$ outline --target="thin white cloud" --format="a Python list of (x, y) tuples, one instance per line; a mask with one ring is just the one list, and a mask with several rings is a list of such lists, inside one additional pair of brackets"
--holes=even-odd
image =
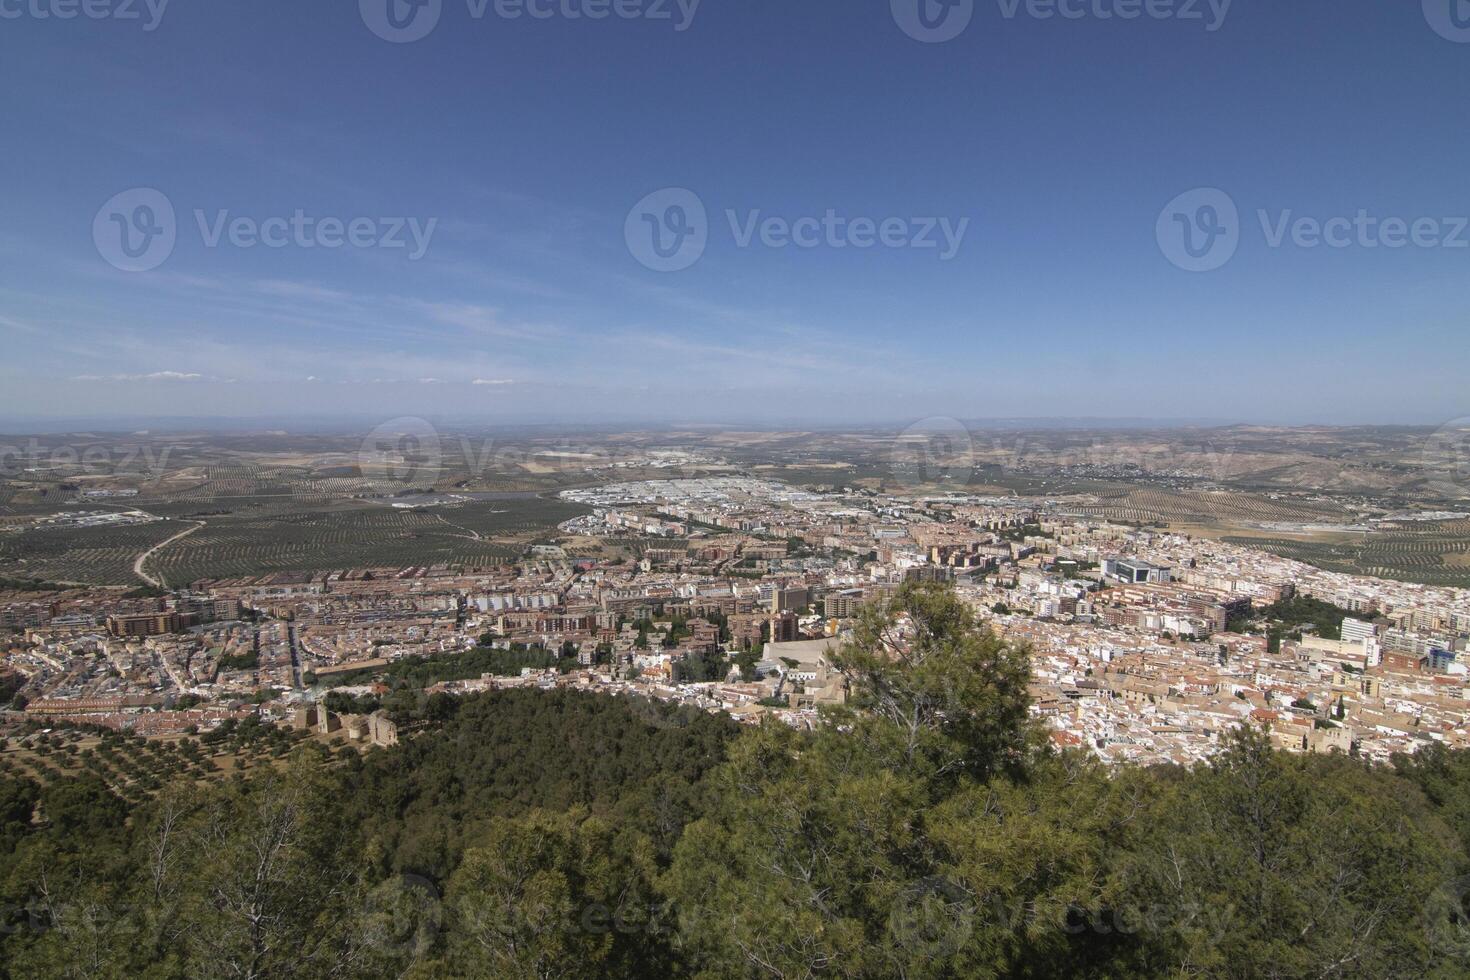
[(498, 308), (475, 304), (435, 302), (412, 304), (423, 313), (439, 322), (478, 334), (518, 339), (544, 339), (564, 333), (558, 328), (545, 324), (508, 324)]
[(14, 330), (27, 333), (41, 333), (40, 329), (34, 326), (14, 319), (6, 316), (0, 315), (0, 327), (3, 327)]
[(161, 371), (143, 374), (87, 375), (74, 376), (71, 380), (93, 382), (105, 381), (122, 382), (165, 382), (218, 380), (223, 380), (227, 383), (232, 383), (234, 379), (218, 379), (206, 378), (203, 374), (172, 371)]
[(512, 385), (516, 383), (513, 379), (477, 379), (471, 383), (476, 386), (501, 386)]
[(257, 281), (257, 287), (264, 293), (275, 296), (310, 299), (328, 302), (345, 302), (354, 299), (350, 294), (340, 290), (323, 287), (307, 283), (273, 279)]

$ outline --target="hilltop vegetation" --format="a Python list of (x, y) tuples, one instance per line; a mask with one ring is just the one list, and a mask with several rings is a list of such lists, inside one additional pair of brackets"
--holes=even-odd
[[(90, 775), (41, 788), (24, 777), (0, 778), (1, 889), (10, 913), (0, 952), (6, 976), (473, 977), (1336, 977), (1463, 976), (1469, 968), (1461, 877), (1470, 871), (1470, 758), (1436, 748), (1383, 769), (1343, 756), (1285, 756), (1258, 731), (1240, 731), (1209, 765), (1107, 771), (1083, 753), (1054, 751), (1026, 714), (1025, 655), (984, 632), (950, 592), (928, 586), (906, 588), (889, 608), (873, 609), (840, 660), (854, 697), (816, 733), (770, 724), (742, 731), (726, 718), (637, 700), (563, 692), (511, 691), (443, 701), (436, 724), (393, 749), (331, 756), (313, 743), (295, 748), (290, 765), (212, 784), (176, 783), (132, 807)], [(886, 646), (901, 608), (915, 629), (900, 652)]]

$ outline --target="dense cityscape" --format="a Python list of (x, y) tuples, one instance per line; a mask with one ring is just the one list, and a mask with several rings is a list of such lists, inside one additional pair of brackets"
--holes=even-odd
[[(613, 561), (570, 557), (559, 544), (534, 545), (516, 562), (485, 569), (441, 566), (284, 573), (197, 582), (175, 593), (136, 598), (118, 588), (0, 594), (0, 625), (12, 632), (5, 658), (22, 719), (102, 725), (147, 735), (196, 733), (253, 715), (280, 725), (326, 724), (328, 697), (386, 694), (381, 675), (409, 657), (444, 677), (426, 689), (459, 693), (510, 687), (570, 687), (676, 701), (754, 722), (768, 714), (799, 728), (817, 725), (819, 705), (845, 701), (844, 683), (828, 662), (862, 610), (912, 581), (948, 582), (998, 635), (1031, 651), (1033, 707), (1059, 745), (1084, 747), (1108, 762), (1189, 763), (1206, 758), (1243, 722), (1263, 726), (1283, 750), (1349, 753), (1382, 762), (1432, 742), (1465, 749), (1470, 718), (1466, 668), (1470, 591), (1327, 572), (1247, 547), (1070, 515), (1065, 500), (949, 494), (897, 497), (866, 490), (806, 490), (763, 479), (719, 477), (610, 484), (561, 494), (591, 511), (561, 524), (559, 540), (637, 541), (637, 556)], [(486, 649), (519, 653), (469, 677), (462, 667)], [(349, 717), (345, 736), (369, 739), (367, 718)], [(371, 738), (395, 741), (386, 723)]]

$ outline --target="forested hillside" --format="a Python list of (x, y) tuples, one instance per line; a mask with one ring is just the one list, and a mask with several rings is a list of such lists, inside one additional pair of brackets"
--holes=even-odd
[(839, 663), (852, 683), (852, 701), (812, 734), (770, 724), (740, 731), (729, 719), (640, 701), (571, 693), (503, 692), (447, 702), (436, 725), (395, 748), (336, 757), (304, 744), (283, 770), (259, 769), (222, 784), (175, 783), (133, 808), (87, 777), (42, 787), (17, 777), (0, 781), (5, 931), (0, 947), (5, 975), (17, 977), (956, 977), (1461, 977), (1469, 974), (1470, 758), (1433, 747), (1386, 770), (1343, 756), (1284, 756), (1260, 732), (1242, 731), (1206, 766), (1108, 771), (1085, 755), (1052, 751), (1026, 716), (1026, 654), (990, 637), (945, 589), (921, 586), (870, 615)]

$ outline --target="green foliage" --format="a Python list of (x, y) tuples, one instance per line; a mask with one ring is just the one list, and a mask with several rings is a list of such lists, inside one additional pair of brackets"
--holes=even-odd
[(918, 768), (938, 775), (964, 772), (975, 778), (1017, 768), (1036, 735), (1028, 714), (1029, 661), (1026, 651), (1007, 644), (979, 626), (974, 614), (947, 585), (906, 584), (890, 601), (865, 607), (851, 637), (831, 657), (833, 666), (850, 680), (853, 717), (840, 720), (856, 739), (891, 765)]
[(176, 850), (171, 843), (172, 830), (156, 824), (145, 841), (170, 858), (162, 873), (171, 915), (164, 936), (182, 945), (193, 970), (206, 975), (271, 976), (323, 975), (360, 953), (363, 940), (356, 916), (342, 911), (361, 902), (359, 865), (353, 854), (353, 834), (340, 809), (331, 804), (333, 786), (321, 772), (304, 767), (281, 776), (272, 771), (249, 781), (225, 783), (205, 796), (196, 809), (183, 814)]
[(224, 656), (219, 657), (218, 666), (220, 671), (235, 670), (253, 670), (259, 666), (259, 658), (257, 653), (250, 652), (236, 655)]
[(1414, 785), (1444, 817), (1448, 825), (1458, 833), (1465, 850), (1470, 854), (1470, 752), (1449, 750), (1439, 743), (1430, 743), (1412, 756), (1396, 755), (1393, 760), (1393, 767), (1400, 777)]
[(1355, 614), (1351, 611), (1314, 598), (1298, 596), (1264, 607), (1258, 615), (1272, 622), (1272, 631), (1279, 634), (1300, 633), (1302, 627), (1309, 625), (1314, 627), (1316, 634), (1327, 639), (1337, 640), (1341, 638), (1342, 620)]
[(27, 779), (8, 777), (0, 778), (0, 843), (7, 851), (12, 849), (18, 841), (30, 828), (34, 811), (40, 795), (39, 786)]
[[(850, 682), (851, 702), (809, 733), (771, 722), (745, 730), (723, 716), (631, 698), (519, 689), (464, 698), (427, 697), (400, 675), (383, 709), (427, 724), (390, 750), (332, 749), (246, 717), (200, 739), (217, 747), (259, 748), (248, 771), (211, 784), (173, 777), (120, 798), (91, 768), (46, 781), (0, 776), (1, 975), (19, 977), (488, 977), (904, 978), (1095, 977), (1460, 977), (1468, 973), (1463, 876), (1470, 872), (1470, 755), (1436, 745), (1377, 769), (1342, 756), (1282, 755), (1258, 730), (1238, 730), (1208, 764), (1108, 770), (1089, 756), (1050, 751), (1027, 715), (1024, 652), (995, 639), (945, 587), (907, 585), (889, 605), (871, 611), (834, 660)], [(195, 739), (168, 751), (110, 732), (78, 761), (110, 772), (202, 758)], [(67, 760), (68, 737), (51, 736), (54, 759)]]
[(711, 681), (723, 681), (728, 671), (728, 660), (722, 655), (715, 653), (699, 653), (689, 655), (673, 663), (674, 681), (678, 683), (695, 683)]
[(1031, 537), (1051, 538), (1055, 536), (1045, 531), (1037, 523), (1002, 529), (998, 534), (1005, 540), (1016, 542), (1023, 542), (1025, 538)]
[(1390, 976), (1427, 972), (1435, 954), (1423, 915), (1426, 897), (1448, 879), (1463, 856), (1423, 796), (1405, 781), (1339, 756), (1289, 756), (1272, 750), (1266, 735), (1246, 728), (1234, 734), (1227, 750), (1208, 765), (1159, 781), (1120, 841), (1124, 851), (1112, 874), (1127, 902), (1140, 907), (1153, 903), (1188, 912), (1154, 935), (1143, 952), (1151, 973), (1184, 961), (1209, 975), (1239, 977), (1323, 975)]
[(45, 592), (64, 591), (73, 587), (36, 578), (17, 578), (0, 576), (0, 591), (39, 592)]
[[(942, 590), (910, 590), (872, 619), (836, 660), (850, 674), (857, 711), (808, 736), (769, 724), (741, 738), (712, 779), (713, 801), (683, 835), (662, 885), (680, 907), (682, 951), (711, 976), (832, 976), (857, 977), (1421, 975), (1440, 968), (1453, 975), (1456, 950), (1436, 947), (1422, 915), (1424, 900), (1465, 870), (1465, 855), (1438, 812), (1405, 780), (1340, 757), (1282, 756), (1261, 733), (1241, 732), (1215, 762), (1192, 769), (1127, 769), (1110, 777), (1091, 759), (1042, 751), (1030, 737), (1009, 656), (985, 643)], [(1446, 799), (1467, 800), (1470, 771), (1437, 766), (1424, 773)], [(1010, 736), (985, 722), (996, 713), (1010, 717)]]
[(664, 911), (653, 885), (657, 862), (650, 846), (636, 835), (618, 836), (608, 823), (578, 810), (565, 814), (532, 813), (522, 818), (493, 820), (450, 879), (447, 896), (454, 927), (443, 962), (449, 974), (462, 977), (509, 978), (640, 976), (664, 975), (668, 958), (661, 943), (646, 941), (644, 933), (664, 925)]
[(1244, 633), (1248, 631), (1255, 618), (1254, 610), (1248, 609), (1244, 611), (1233, 611), (1228, 614), (1226, 624), (1225, 631), (1233, 633)]
[(381, 700), (375, 695), (354, 696), (340, 691), (331, 691), (322, 699), (322, 706), (329, 711), (337, 715), (352, 714), (369, 714), (381, 707)]
[(524, 668), (541, 669), (555, 668), (564, 673), (577, 668), (577, 657), (554, 654), (542, 647), (517, 644), (508, 649), (481, 647), (450, 656), (438, 657), (408, 657), (395, 661), (387, 667), (355, 672), (333, 678), (334, 683), (348, 686), (378, 679), (389, 686), (421, 689), (443, 681), (476, 679), (486, 674), (508, 677), (519, 676)]
[(658, 780), (675, 780), (675, 795), (698, 783), (705, 772), (722, 760), (725, 744), (736, 732), (733, 722), (692, 709), (678, 708), (639, 699), (616, 699), (569, 692), (510, 690), (463, 699), (454, 718), (437, 731), (409, 740), (395, 751), (371, 754), (351, 777), (347, 794), (352, 810), (382, 848), (387, 868), (446, 879), (466, 844), (492, 816), (518, 816), (537, 808), (559, 812), (583, 805), (596, 816), (624, 810), (635, 812), (648, 804), (644, 796)]
[(757, 680), (756, 666), (761, 658), (761, 651), (756, 649), (742, 650), (733, 656), (732, 660), (740, 669), (742, 681), (749, 683)]
[(61, 836), (85, 836), (106, 831), (121, 826), (126, 816), (126, 808), (122, 800), (112, 793), (101, 779), (89, 774), (48, 786), (40, 795), (43, 814), (54, 830)]

